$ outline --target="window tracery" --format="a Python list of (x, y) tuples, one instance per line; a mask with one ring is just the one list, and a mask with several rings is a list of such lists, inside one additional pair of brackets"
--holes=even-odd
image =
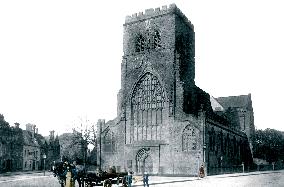
[(132, 100), (132, 105), (134, 108), (134, 110), (142, 109), (142, 110), (163, 108), (164, 107), (165, 99), (165, 93), (158, 80), (157, 77), (156, 77), (149, 73), (147, 73), (138, 83), (135, 88), (133, 93)]
[(161, 46), (161, 38), (160, 33), (156, 30), (155, 29), (154, 36), (154, 48), (157, 49), (155, 48), (160, 48)]
[(144, 51), (145, 45), (145, 39), (142, 35), (141, 33), (140, 35), (138, 35), (136, 42), (136, 52), (140, 52)]
[(183, 131), (182, 136), (182, 151), (188, 152), (186, 151), (196, 150), (197, 148), (197, 130), (193, 127), (189, 125), (187, 125)]
[(148, 30), (145, 30), (147, 31), (143, 34), (140, 34), (136, 36), (135, 43), (135, 52), (143, 52), (144, 50), (151, 49), (156, 49), (161, 48), (161, 36), (159, 31), (157, 30), (152, 31)]
[(160, 127), (163, 122), (163, 114), (165, 113), (164, 106), (165, 108), (166, 97), (165, 92), (157, 78), (157, 77), (149, 73), (146, 73), (137, 84), (133, 92), (131, 100), (131, 116), (132, 122), (131, 137), (131, 141), (149, 140), (153, 140), (160, 139)]

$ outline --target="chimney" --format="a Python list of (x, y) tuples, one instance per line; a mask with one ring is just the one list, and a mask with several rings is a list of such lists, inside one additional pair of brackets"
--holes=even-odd
[(18, 129), (20, 125), (20, 124), (16, 122), (17, 123), (13, 123), (15, 124), (15, 128), (17, 128)]
[(28, 131), (32, 133), (32, 139), (34, 139), (35, 129), (36, 125), (34, 125), (29, 123), (27, 124), (26, 125), (26, 131)]
[(26, 124), (26, 131), (27, 131), (31, 132), (32, 130), (32, 124), (28, 124), (30, 123)]
[(35, 133), (36, 125), (32, 125), (32, 139), (36, 138), (35, 137)]
[(53, 130), (51, 131), (50, 132), (50, 141), (54, 141), (54, 132), (56, 131)]

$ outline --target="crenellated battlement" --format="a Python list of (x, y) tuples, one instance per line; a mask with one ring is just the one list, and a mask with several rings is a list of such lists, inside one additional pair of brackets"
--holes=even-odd
[(151, 18), (151, 17), (155, 17), (171, 13), (174, 13), (181, 17), (187, 22), (189, 26), (193, 28), (193, 25), (175, 4), (170, 4), (168, 7), (167, 5), (160, 7), (153, 9), (154, 8), (147, 9), (143, 12), (135, 13), (130, 16), (126, 16), (125, 20), (125, 24), (129, 24), (135, 22), (140, 21)]

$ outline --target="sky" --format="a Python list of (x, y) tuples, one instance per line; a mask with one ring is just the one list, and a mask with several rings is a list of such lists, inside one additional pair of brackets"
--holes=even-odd
[(71, 130), (79, 119), (83, 117), (94, 123), (99, 119), (111, 120), (116, 117), (117, 101), (117, 94), (120, 88), (121, 63), (123, 54), (123, 25), (126, 15), (141, 12), (149, 8), (155, 8), (175, 3), (194, 25), (195, 31), (195, 41), (196, 85), (204, 90), (214, 97), (251, 94), (253, 104), (255, 124), (257, 129), (272, 128), (283, 131), (282, 119), (283, 97), (284, 93), (282, 81), (284, 77), (283, 69), (284, 57), (283, 52), (284, 34), (284, 13), (281, 1), (243, 0), (236, 1), (216, 0), (212, 1), (188, 0), (151, 0), (89, 1), (60, 1), (56, 0), (44, 1), (21, 1), (0, 1), (0, 112), (12, 126), (16, 121), (21, 124), (21, 128), (25, 129), (25, 124), (30, 123), (37, 125), (40, 133), (46, 136), (53, 129), (57, 135)]

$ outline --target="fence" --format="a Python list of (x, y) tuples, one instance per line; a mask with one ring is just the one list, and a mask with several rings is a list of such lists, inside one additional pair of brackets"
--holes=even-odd
[(213, 175), (224, 174), (235, 173), (239, 173), (243, 172), (243, 166), (241, 165), (234, 165), (236, 166), (226, 167), (210, 167), (207, 169), (208, 175)]
[(258, 164), (253, 164), (253, 165), (249, 167), (247, 166), (243, 167), (243, 165), (237, 165), (229, 167), (209, 167), (208, 170), (208, 175), (229, 174), (232, 173), (252, 172), (257, 171), (268, 171), (279, 170), (283, 170), (284, 168), (284, 163), (280, 162), (278, 163), (266, 164), (262, 164), (256, 165)]
[(276, 170), (280, 170), (284, 169), (284, 163), (280, 162), (276, 163), (268, 164), (254, 164), (252, 168), (251, 167), (250, 171), (269, 171)]

